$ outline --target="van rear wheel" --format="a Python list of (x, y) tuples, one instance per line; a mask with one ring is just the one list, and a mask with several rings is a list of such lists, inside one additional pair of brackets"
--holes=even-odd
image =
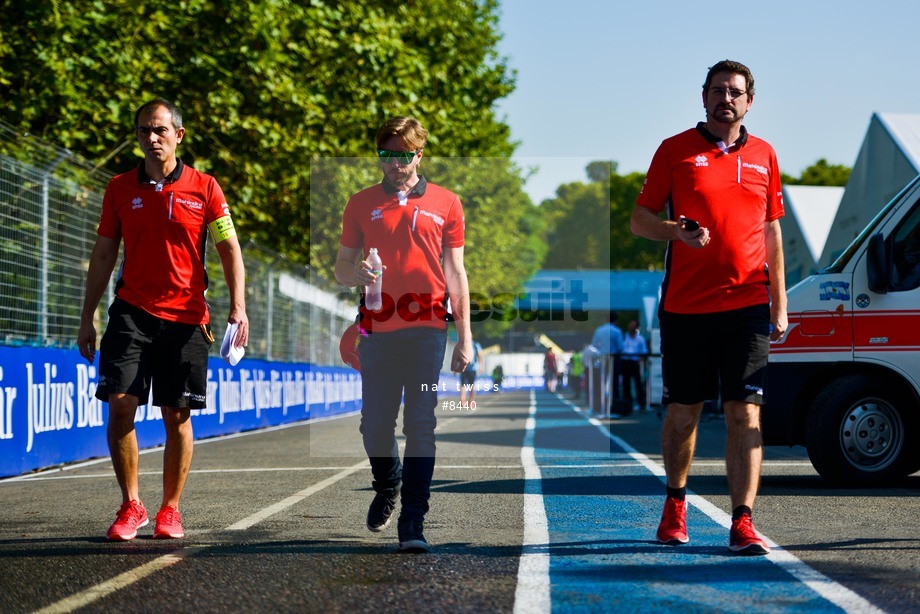
[(902, 411), (907, 405), (895, 386), (878, 379), (862, 375), (848, 375), (833, 381), (816, 397), (808, 423), (806, 444), (810, 460), (818, 472), (827, 480), (844, 484), (881, 482), (907, 474), (916, 456), (909, 451), (908, 440), (909, 424)]

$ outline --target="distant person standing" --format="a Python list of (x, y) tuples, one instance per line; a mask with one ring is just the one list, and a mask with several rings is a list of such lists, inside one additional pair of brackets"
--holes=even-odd
[[(608, 371), (608, 379), (610, 383), (610, 398), (615, 399), (620, 398), (620, 358), (623, 348), (623, 331), (617, 326), (618, 318), (618, 312), (610, 310), (608, 314), (608, 321), (597, 328), (594, 333), (591, 344), (597, 352), (600, 361), (605, 361)], [(593, 386), (603, 387), (608, 384), (599, 380), (600, 374), (599, 369), (595, 369)], [(602, 414), (609, 408), (602, 408)]]
[(460, 402), (461, 408), (468, 409), (475, 409), (476, 381), (479, 369), (482, 363), (482, 347), (480, 342), (473, 340), (473, 356), (472, 361), (460, 374), (461, 389), (460, 394)]
[(228, 322), (239, 325), (234, 344), (241, 348), (248, 342), (248, 321), (245, 308), (245, 273), (240, 247), (222, 190), (214, 178), (184, 165), (175, 153), (185, 134), (181, 112), (170, 102), (157, 98), (142, 105), (135, 114), (134, 131), (145, 159), (137, 168), (114, 178), (106, 188), (96, 242), (89, 262), (85, 296), (77, 342), (80, 354), (92, 364), (96, 348), (95, 311), (108, 285), (123, 239), (124, 257), (116, 285), (116, 298), (108, 310), (109, 320), (100, 345), (99, 382), (95, 396), (109, 404), (108, 443), (116, 478), (122, 493), (122, 504), (107, 534), (108, 540), (129, 541), (150, 521), (138, 491), (138, 445), (134, 424), (138, 404), (147, 402), (153, 383), (153, 405), (160, 406), (166, 433), (163, 473), (163, 495), (154, 530), (154, 538), (184, 537), (179, 502), (191, 464), (193, 448), (191, 410), (206, 407), (208, 354), (213, 338), (205, 295), (208, 280), (204, 268), (208, 234), (215, 243), (231, 298)]
[[(471, 362), (473, 353), (469, 314), (469, 288), (464, 262), (464, 214), (458, 196), (426, 180), (419, 172), (429, 132), (415, 118), (397, 117), (386, 121), (376, 134), (376, 149), (383, 176), (382, 181), (352, 196), (345, 207), (341, 239), (335, 266), (335, 278), (348, 287), (366, 287), (379, 278), (361, 255), (376, 247), (385, 268), (382, 279), (383, 306), (378, 312), (367, 309), (362, 300), (359, 324), (366, 334), (359, 346), (362, 383), (361, 435), (371, 466), (375, 496), (367, 512), (366, 527), (376, 533), (388, 526), (398, 500), (402, 502), (397, 527), (400, 550), (412, 552), (427, 552), (430, 547), (423, 533), (424, 519), (429, 509), (430, 489), (435, 465), (437, 385), (446, 348), (448, 312), (446, 307), (448, 296), (458, 337), (451, 359), (451, 370), (459, 374)], [(403, 431), (407, 439), (402, 462), (394, 428), (404, 398)]]
[(501, 392), (502, 389), (504, 376), (503, 371), (503, 367), (499, 364), (494, 367), (491, 375), (493, 384), (493, 391), (497, 392)]
[(627, 331), (623, 340), (623, 351), (621, 360), (623, 397), (627, 402), (632, 403), (632, 389), (634, 385), (639, 409), (643, 411), (648, 411), (645, 384), (643, 377), (644, 365), (649, 352), (645, 338), (638, 332), (638, 323), (634, 319), (627, 324)]
[(544, 356), (544, 363), (543, 367), (544, 373), (544, 389), (554, 394), (556, 389), (558, 372), (557, 374), (557, 358), (551, 349), (548, 348)]
[(665, 275), (659, 311), (666, 416), (662, 430), (662, 447), (667, 480), (667, 494), (657, 538), (665, 544), (687, 543), (685, 488), (695, 446), (697, 426), (705, 399), (716, 398), (720, 388), (727, 428), (726, 468), (733, 515), (728, 548), (740, 554), (766, 554), (770, 549), (754, 528), (752, 516), (762, 462), (760, 407), (763, 403), (770, 340), (779, 340), (788, 326), (780, 219), (784, 213), (780, 175), (776, 154), (770, 144), (748, 133), (742, 122), (754, 101), (754, 79), (747, 66), (726, 59), (709, 68), (701, 93), (707, 121), (662, 142), (655, 154), (631, 219), (632, 232), (639, 236), (667, 242)]
[(577, 399), (580, 397), (582, 388), (582, 381), (584, 374), (584, 363), (582, 351), (578, 350), (573, 353), (569, 362), (569, 381), (573, 393), (572, 398)]

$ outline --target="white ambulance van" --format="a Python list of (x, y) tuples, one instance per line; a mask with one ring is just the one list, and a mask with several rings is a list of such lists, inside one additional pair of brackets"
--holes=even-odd
[(831, 266), (788, 289), (789, 328), (783, 338), (771, 344), (766, 405), (761, 413), (765, 445), (804, 445), (816, 470), (825, 478), (841, 484), (876, 483), (911, 474), (920, 468), (920, 176), (909, 183), (870, 223)]

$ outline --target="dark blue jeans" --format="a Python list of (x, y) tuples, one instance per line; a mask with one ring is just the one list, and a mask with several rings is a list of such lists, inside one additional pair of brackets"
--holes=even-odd
[[(379, 493), (390, 495), (401, 489), (401, 519), (422, 521), (429, 508), (430, 488), (435, 462), (435, 441), (437, 386), (446, 348), (446, 330), (419, 327), (386, 333), (374, 333), (362, 339), (359, 346), (362, 382), (362, 403), (360, 431), (363, 436), (363, 443), (371, 464), (374, 490)], [(406, 438), (404, 461), (400, 461), (395, 431), (400, 404), (404, 397), (403, 432)]]

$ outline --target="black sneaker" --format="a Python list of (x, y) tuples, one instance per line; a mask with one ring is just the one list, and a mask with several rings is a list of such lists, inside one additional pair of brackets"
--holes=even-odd
[(378, 493), (373, 500), (369, 507), (366, 520), (366, 525), (369, 530), (373, 532), (380, 532), (389, 524), (398, 499), (398, 493), (390, 496)]
[(424, 553), (429, 551), (429, 546), (423, 534), (423, 521), (419, 520), (400, 520), (397, 527), (398, 531), (399, 545), (399, 549), (405, 552)]

